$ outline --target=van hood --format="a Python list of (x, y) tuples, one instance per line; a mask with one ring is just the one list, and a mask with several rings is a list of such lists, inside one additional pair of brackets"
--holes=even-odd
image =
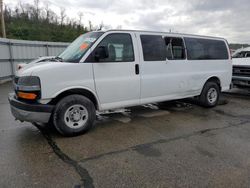
[(31, 75), (35, 76), (39, 76), (40, 71), (41, 72), (44, 72), (50, 70), (65, 67), (67, 67), (73, 64), (73, 63), (62, 62), (48, 61), (46, 62), (41, 62), (34, 64), (29, 65), (29, 64), (16, 72), (16, 76), (20, 77), (23, 76), (31, 76)]
[(250, 58), (233, 58), (232, 61), (233, 66), (250, 66)]
[(21, 69), (16, 71), (16, 76), (20, 77), (21, 76), (28, 76), (32, 75), (32, 73), (34, 69), (35, 66), (37, 66), (45, 64), (50, 64), (53, 62), (39, 62), (37, 63), (31, 63), (26, 65)]

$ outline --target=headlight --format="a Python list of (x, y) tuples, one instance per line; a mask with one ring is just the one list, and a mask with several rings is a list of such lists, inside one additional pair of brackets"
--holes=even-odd
[(39, 77), (33, 76), (25, 76), (23, 77), (16, 77), (14, 80), (14, 84), (15, 90), (17, 97), (23, 99), (34, 100), (40, 98), (41, 92), (40, 80)]

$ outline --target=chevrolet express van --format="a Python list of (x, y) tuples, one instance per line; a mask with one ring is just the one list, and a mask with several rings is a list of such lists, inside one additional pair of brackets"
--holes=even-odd
[(229, 90), (232, 74), (232, 66), (229, 48), (226, 40), (221, 38), (169, 33), (125, 30), (110, 30), (105, 32), (100, 31), (87, 33), (80, 36), (59, 55), (49, 61), (26, 66), (18, 71), (14, 79), (15, 93), (8, 96), (12, 113), (17, 120), (35, 123), (45, 123), (52, 122), (60, 133), (67, 136), (71, 136), (86, 132), (91, 128), (96, 117), (96, 111), (101, 111), (166, 101), (197, 96), (204, 107), (216, 107), (221, 91)]

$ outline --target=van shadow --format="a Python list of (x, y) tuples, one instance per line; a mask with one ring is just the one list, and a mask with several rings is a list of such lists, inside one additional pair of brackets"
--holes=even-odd
[(250, 97), (250, 88), (241, 89), (237, 88), (234, 88), (226, 92), (224, 92), (224, 95), (237, 98), (249, 99)]
[[(185, 111), (201, 106), (198, 100), (194, 98), (187, 98), (187, 99), (168, 101), (161, 103), (157, 103), (138, 106), (133, 107), (129, 108), (108, 111), (101, 113), (97, 113), (96, 120), (93, 128), (88, 132), (91, 133), (96, 129), (121, 125), (122, 124), (127, 124), (132, 121), (136, 121), (142, 119), (149, 118), (153, 118), (159, 116), (163, 116), (173, 112), (181, 111)], [(46, 133), (53, 137), (58, 138), (63, 136), (59, 134), (53, 124), (42, 125), (34, 124), (42, 133)], [(226, 105), (229, 101), (222, 96), (219, 102), (219, 105)]]

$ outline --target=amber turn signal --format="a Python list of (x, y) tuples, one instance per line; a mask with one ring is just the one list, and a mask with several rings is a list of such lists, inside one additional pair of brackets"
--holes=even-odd
[(33, 93), (32, 93), (18, 92), (17, 95), (19, 97), (25, 99), (33, 100), (36, 99), (37, 95)]

